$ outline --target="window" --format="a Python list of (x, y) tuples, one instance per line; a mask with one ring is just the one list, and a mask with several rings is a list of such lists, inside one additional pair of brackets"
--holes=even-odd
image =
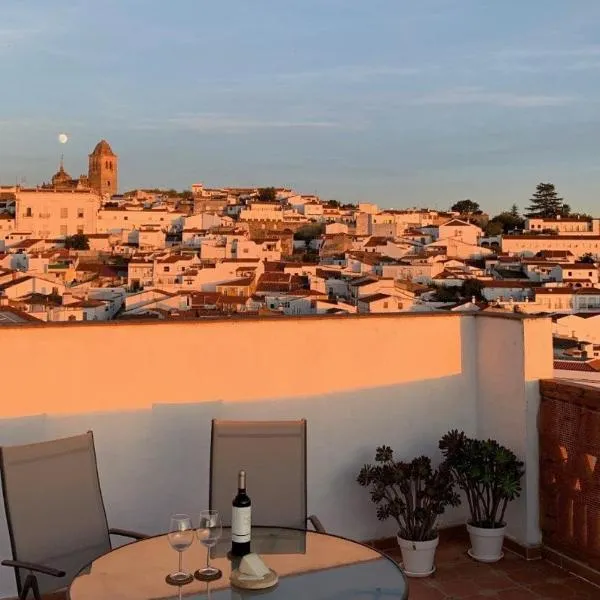
[(80, 218), (84, 218), (84, 209), (80, 208), (78, 208), (77, 211), (77, 218), (82, 219)]
[(568, 273), (569, 278), (570, 277), (572, 276), (572, 272), (570, 270)]
[(170, 267), (168, 266), (164, 266), (163, 268), (163, 272), (168, 272), (170, 271)]
[(60, 209), (60, 218), (68, 218), (68, 208), (64, 207)]
[(26, 209), (25, 216), (28, 217), (32, 217), (32, 209), (31, 207), (27, 207)]
[(388, 302), (384, 302), (383, 304), (383, 308), (386, 309), (388, 308)]
[(81, 234), (80, 235), (84, 233), (84, 227), (82, 226), (78, 226), (77, 229), (77, 234)]
[(111, 185), (111, 183), (109, 179), (107, 182), (107, 187), (110, 187)]
[(60, 228), (60, 235), (63, 236), (67, 236), (68, 234), (68, 230), (67, 225), (61, 225)]

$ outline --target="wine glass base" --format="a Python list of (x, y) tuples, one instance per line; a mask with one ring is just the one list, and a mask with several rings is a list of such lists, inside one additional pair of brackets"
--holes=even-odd
[(192, 582), (194, 578), (193, 575), (185, 573), (176, 573), (174, 574), (170, 574), (165, 577), (165, 581), (170, 585), (177, 586), (181, 586), (186, 585)]
[(220, 569), (213, 567), (208, 567), (210, 568), (200, 569), (195, 571), (194, 576), (197, 580), (206, 582), (210, 581), (214, 581), (222, 577), (222, 572)]

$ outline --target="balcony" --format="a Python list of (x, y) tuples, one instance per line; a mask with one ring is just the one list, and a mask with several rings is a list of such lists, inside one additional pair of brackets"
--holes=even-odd
[[(308, 511), (318, 513), (329, 532), (360, 540), (389, 540), (396, 533), (392, 522), (378, 522), (366, 491), (354, 482), (361, 465), (371, 460), (376, 445), (390, 444), (398, 457), (409, 458), (424, 453), (438, 459), (437, 440), (450, 428), (462, 429), (470, 436), (491, 437), (512, 448), (527, 465), (522, 497), (509, 507), (507, 547), (523, 555), (539, 557), (542, 540), (540, 513), (545, 536), (553, 534), (547, 523), (561, 522), (564, 515), (593, 515), (589, 508), (572, 511), (581, 504), (573, 487), (571, 504), (561, 499), (549, 514), (543, 488), (540, 502), (540, 446), (538, 442), (538, 413), (548, 394), (546, 379), (553, 378), (551, 320), (522, 315), (405, 313), (389, 315), (255, 319), (244, 318), (201, 322), (114, 322), (8, 326), (1, 329), (5, 351), (3, 369), (12, 376), (4, 388), (15, 401), (0, 404), (0, 444), (11, 444), (38, 441), (94, 430), (100, 475), (109, 522), (152, 534), (166, 530), (171, 512), (195, 513), (208, 505), (210, 419), (308, 419)], [(466, 519), (465, 507), (448, 511), (440, 525), (447, 529), (438, 554), (438, 573), (427, 581), (411, 581), (411, 600), (488, 597), (498, 600), (553, 597), (593, 598), (593, 588), (544, 561), (527, 561), (509, 552), (503, 561), (494, 566), (475, 564), (465, 557), (467, 543), (455, 531)], [(584, 565), (587, 577), (596, 563), (584, 561), (594, 547), (594, 539), (584, 555), (568, 556), (570, 545), (549, 545), (544, 556), (562, 566)], [(14, 595), (14, 580), (9, 569), (0, 570), (0, 598)], [(0, 535), (0, 556), (11, 555), (3, 513)], [(575, 516), (566, 532), (579, 542), (582, 518)], [(554, 597), (546, 585), (559, 585), (564, 595)], [(582, 456), (593, 455), (586, 446), (576, 451)], [(565, 398), (584, 394), (568, 388)], [(542, 485), (546, 473), (542, 459)]]

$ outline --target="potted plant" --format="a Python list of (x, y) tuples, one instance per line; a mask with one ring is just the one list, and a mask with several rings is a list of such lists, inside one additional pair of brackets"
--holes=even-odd
[(446, 467), (450, 470), (455, 481), (466, 496), (470, 511), (470, 519), (467, 524), (471, 545), (469, 555), (480, 562), (495, 562), (501, 559), (504, 536), (506, 531), (505, 514), (508, 503), (519, 496), (521, 492), (521, 479), (524, 473), (524, 465), (511, 450), (490, 439), (482, 440), (467, 437), (464, 432), (454, 430), (447, 433), (439, 442), (439, 447), (443, 454)]
[(370, 489), (371, 499), (377, 506), (377, 516), (380, 521), (393, 517), (398, 525), (397, 539), (401, 550), (405, 573), (410, 576), (421, 577), (429, 575), (435, 571), (434, 563), (435, 551), (439, 540), (436, 525), (437, 519), (448, 505), (455, 506), (459, 504), (459, 496), (454, 491), (454, 484), (451, 473), (445, 468), (433, 469), (429, 458), (425, 456), (416, 457), (410, 462), (394, 461), (392, 448), (385, 446), (379, 446), (376, 451), (375, 460), (376, 464), (363, 466), (357, 478), (359, 484)]

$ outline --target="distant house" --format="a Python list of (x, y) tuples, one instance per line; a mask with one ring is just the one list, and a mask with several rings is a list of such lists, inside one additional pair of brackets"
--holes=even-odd
[(511, 299), (515, 301), (522, 301), (531, 297), (533, 287), (531, 283), (518, 281), (502, 280), (494, 280), (492, 281), (481, 281), (482, 287), (482, 295), (488, 302), (498, 300), (507, 300)]
[(359, 298), (358, 303), (358, 309), (359, 313), (378, 313), (399, 312), (406, 309), (405, 306), (401, 299), (392, 295), (384, 293), (377, 293)]
[(439, 233), (438, 240), (443, 241), (443, 240), (454, 239), (469, 245), (478, 246), (479, 240), (483, 234), (482, 229), (476, 225), (459, 219), (452, 219), (439, 226)]
[(556, 252), (570, 252), (578, 258), (588, 253), (595, 257), (600, 257), (600, 235), (591, 235), (587, 236), (575, 235), (541, 235), (528, 234), (524, 235), (505, 235), (502, 239), (502, 251), (514, 255), (532, 256), (538, 253), (549, 251)]

